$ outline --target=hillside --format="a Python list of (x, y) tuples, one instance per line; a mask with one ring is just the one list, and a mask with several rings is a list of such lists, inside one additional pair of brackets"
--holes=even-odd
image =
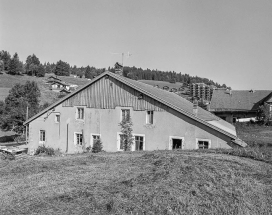
[[(56, 100), (59, 94), (50, 90), (49, 91), (49, 87), (46, 83), (46, 79), (53, 74), (46, 74), (45, 77), (36, 77), (24, 75), (22, 76), (17, 76), (9, 75), (5, 73), (3, 73), (0, 77), (0, 100), (4, 100), (7, 95), (8, 95), (9, 91), (16, 83), (20, 83), (23, 84), (28, 80), (37, 82), (41, 91), (41, 104), (47, 102), (51, 103)], [(60, 79), (68, 83), (77, 85), (80, 87), (84, 85), (89, 82), (87, 79), (74, 78), (73, 76), (60, 76)]]
[(17, 160), (6, 163), (2, 160), (0, 171), (0, 197), (1, 201), (0, 214), (187, 214), (272, 214), (272, 169), (270, 164), (229, 155), (207, 153), (198, 151), (156, 151), (158, 152), (124, 153), (106, 153), (73, 155), (62, 157), (32, 157), (22, 160)]

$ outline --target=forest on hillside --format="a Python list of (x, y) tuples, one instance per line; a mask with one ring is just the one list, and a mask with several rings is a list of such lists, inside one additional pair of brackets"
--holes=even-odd
[[(26, 74), (31, 76), (44, 77), (46, 73), (53, 73), (59, 76), (65, 76), (74, 75), (91, 79), (104, 72), (107, 68), (97, 68), (93, 66), (80, 67), (76, 65), (73, 66), (66, 62), (61, 60), (55, 63), (46, 62), (42, 63), (38, 57), (35, 54), (29, 55), (25, 61), (21, 61), (18, 54), (16, 52), (12, 57), (9, 52), (2, 50), (0, 53), (0, 71), (7, 71), (8, 74), (15, 75), (19, 75)], [(225, 88), (228, 87), (224, 84), (220, 84), (209, 79), (196, 76), (192, 76), (188, 74), (183, 74), (173, 71), (165, 71), (138, 68), (134, 66), (130, 67), (127, 66), (123, 68), (124, 76), (136, 80), (153, 80), (170, 82), (171, 83), (180, 82), (188, 84), (193, 83), (204, 83), (209, 85), (213, 85), (217, 87), (221, 87)], [(115, 73), (115, 68), (109, 66), (107, 70)]]

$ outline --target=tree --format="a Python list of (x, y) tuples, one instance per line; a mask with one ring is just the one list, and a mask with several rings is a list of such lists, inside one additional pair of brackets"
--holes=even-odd
[(15, 84), (13, 88), (9, 91), (9, 95), (6, 98), (4, 104), (1, 104), (0, 119), (0, 125), (2, 130), (12, 130), (18, 133), (22, 133), (24, 130), (23, 122), (26, 120), (26, 110), (29, 106), (29, 117), (31, 117), (37, 113), (39, 109), (39, 99), (41, 94), (39, 89), (37, 83), (33, 81), (34, 82), (27, 81), (25, 85), (19, 84)]
[(41, 63), (37, 68), (36, 76), (39, 77), (44, 77), (45, 75), (45, 69), (43, 65)]
[(99, 139), (95, 141), (93, 145), (92, 150), (93, 153), (97, 153), (102, 151), (103, 147), (102, 141)]
[(8, 71), (6, 70), (8, 70), (9, 62), (11, 59), (11, 54), (10, 56), (9, 52), (2, 50), (0, 53), (0, 60), (2, 60), (4, 65), (3, 64), (4, 70)]
[(8, 70), (8, 74), (15, 75), (19, 75), (22, 71), (22, 65), (19, 60), (19, 57), (17, 53), (15, 53), (13, 57), (9, 62)]
[(132, 143), (133, 145), (134, 139), (132, 134), (133, 128), (132, 130), (133, 123), (132, 123), (130, 115), (128, 114), (119, 124), (120, 128), (121, 126), (121, 131), (123, 138), (121, 141), (123, 141), (122, 144), (123, 142), (124, 151), (130, 151), (131, 149)]
[(60, 76), (69, 76), (70, 74), (70, 68), (69, 64), (60, 60), (61, 61), (58, 61), (54, 70), (55, 75)]
[(27, 57), (26, 62), (26, 72), (28, 75), (35, 76), (33, 75), (37, 76), (38, 70), (38, 69), (41, 64), (39, 60), (40, 59), (36, 57), (34, 53), (32, 56), (30, 55)]
[(86, 68), (85, 73), (85, 78), (90, 79), (94, 78), (92, 76), (92, 72), (90, 67), (89, 64)]
[(257, 120), (264, 124), (264, 125), (268, 125), (272, 124), (272, 113), (270, 111), (270, 105), (266, 104), (265, 104), (261, 106), (260, 107), (260, 108), (257, 115)]

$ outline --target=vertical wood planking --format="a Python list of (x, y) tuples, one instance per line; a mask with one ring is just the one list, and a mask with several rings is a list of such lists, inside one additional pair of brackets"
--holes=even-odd
[[(143, 99), (138, 99), (140, 92), (130, 87), (111, 77), (107, 78), (104, 77), (97, 81), (87, 88), (79, 92), (73, 96), (64, 101), (62, 105), (65, 107), (80, 106), (86, 106), (91, 108), (108, 109), (115, 109), (116, 106), (129, 107), (133, 107), (134, 110), (147, 110), (164, 111), (166, 107), (159, 102), (149, 97), (150, 96), (143, 95)], [(110, 85), (112, 82), (112, 86)]]

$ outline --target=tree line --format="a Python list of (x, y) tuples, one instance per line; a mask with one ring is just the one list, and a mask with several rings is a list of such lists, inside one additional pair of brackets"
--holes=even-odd
[[(103, 68), (96, 68), (92, 66), (80, 67), (75, 66), (77, 65), (72, 66), (68, 63), (64, 61), (60, 60), (56, 63), (52, 63), (46, 62), (43, 65), (35, 54), (29, 55), (26, 60), (25, 63), (19, 60), (19, 56), (16, 52), (12, 58), (8, 51), (1, 50), (0, 55), (0, 71), (6, 70), (8, 74), (15, 75), (19, 75), (26, 74), (32, 76), (40, 77), (44, 77), (46, 73), (54, 73), (55, 75), (62, 76), (76, 75), (77, 76), (92, 79), (102, 73), (107, 69)], [(136, 80), (149, 80), (166, 81), (172, 83), (179, 82), (188, 84), (193, 83), (204, 83), (208, 85), (213, 85), (217, 87), (222, 87), (224, 88), (228, 87), (223, 83), (222, 85), (207, 78), (203, 78), (196, 76), (191, 76), (188, 74), (183, 74), (173, 71), (165, 71), (138, 68), (134, 66), (130, 67), (127, 66), (123, 68), (123, 73), (125, 77)], [(112, 72), (116, 72), (115, 71), (114, 67), (108, 67), (108, 70)]]

